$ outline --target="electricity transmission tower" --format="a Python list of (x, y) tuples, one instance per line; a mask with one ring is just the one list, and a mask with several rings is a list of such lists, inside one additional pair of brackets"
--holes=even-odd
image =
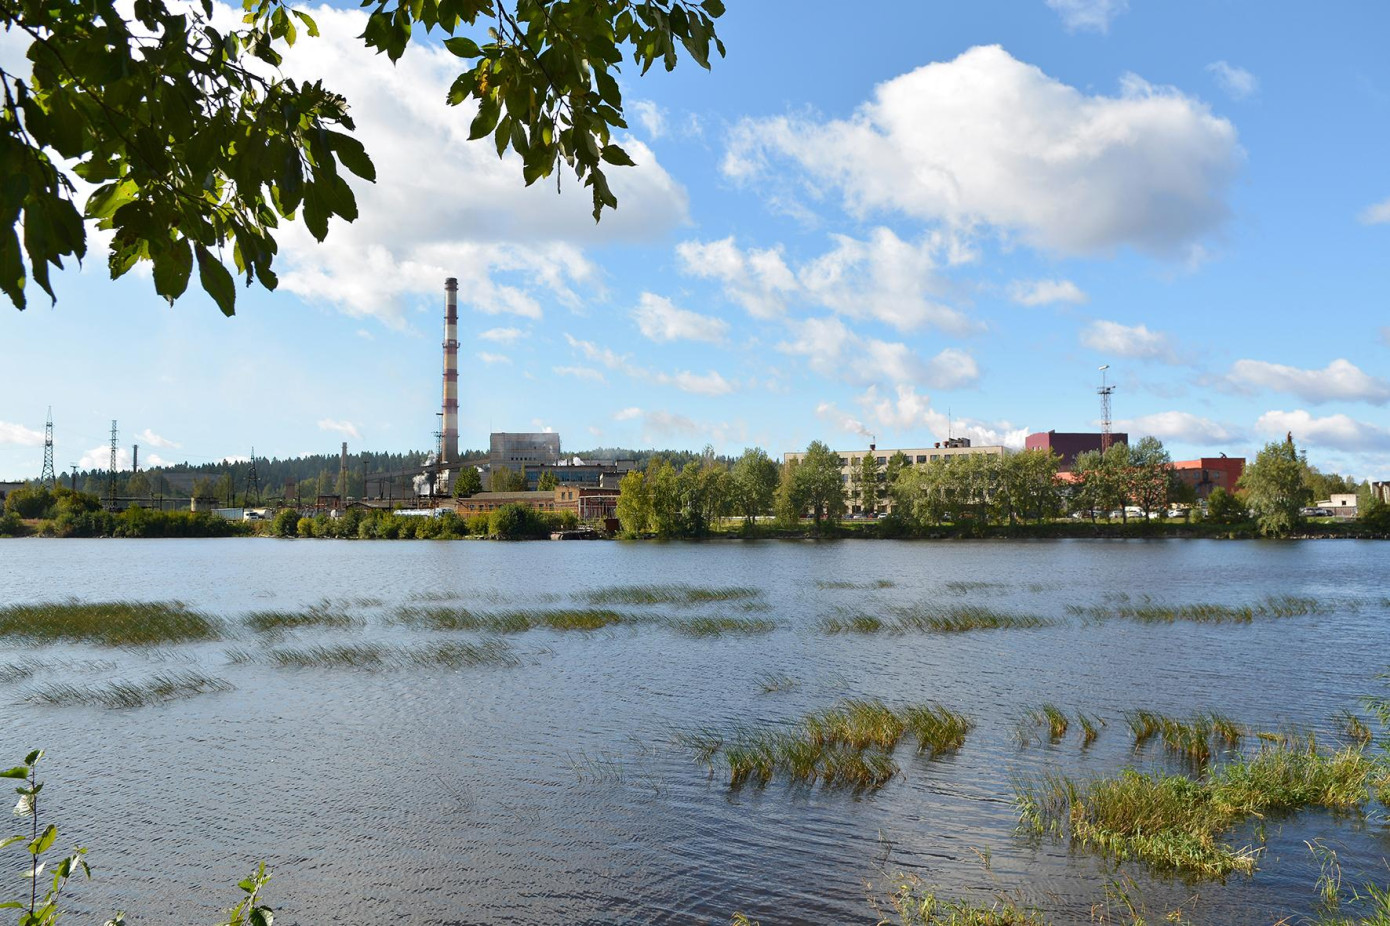
[(1116, 387), (1107, 384), (1106, 375), (1110, 365), (1106, 364), (1098, 368), (1102, 373), (1102, 385), (1097, 391), (1101, 399), (1101, 447), (1102, 453), (1108, 450), (1111, 444), (1112, 421), (1111, 408), (1111, 396)]
[(53, 459), (54, 452), (53, 437), (53, 419), (50, 405), (46, 421), (43, 466), (40, 481), (44, 487), (51, 490), (55, 487), (56, 478)]
[(260, 505), (261, 494), (254, 447), (251, 450), (250, 466), (246, 481), (246, 487), (245, 496), (248, 501), (254, 496), (256, 506)]
[(114, 511), (116, 507), (116, 476), (118, 461), (118, 439), (117, 420), (112, 420), (110, 443), (110, 452), (107, 491), (107, 508)]

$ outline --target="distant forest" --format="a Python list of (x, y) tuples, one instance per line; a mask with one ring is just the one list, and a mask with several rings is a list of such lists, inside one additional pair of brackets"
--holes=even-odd
[[(121, 498), (185, 500), (195, 496), (213, 498), (226, 505), (273, 503), (286, 497), (287, 489), (293, 500), (310, 503), (318, 495), (337, 495), (340, 461), (337, 454), (316, 454), (293, 458), (255, 457), (255, 487), (250, 460), (228, 461), (143, 468), (137, 473), (128, 470), (115, 473), (115, 494)], [(347, 455), (347, 496), (354, 498), (364, 497), (364, 476), (419, 469), (430, 453), (419, 450), (400, 453), (363, 451)], [(638, 468), (645, 468), (652, 458), (661, 457), (679, 468), (689, 462), (706, 458), (704, 453), (695, 451), (603, 447), (586, 450), (565, 450), (562, 456), (596, 460), (635, 460)], [(75, 488), (102, 497), (108, 493), (108, 472), (104, 470), (78, 470)], [(409, 477), (397, 477), (391, 494), (398, 498), (409, 495), (412, 487)], [(462, 450), (463, 459), (481, 464), (488, 457), (485, 449)], [(64, 485), (71, 485), (71, 474), (64, 474)], [(729, 462), (727, 457), (715, 456), (718, 461)], [(373, 481), (372, 495), (378, 490)]]

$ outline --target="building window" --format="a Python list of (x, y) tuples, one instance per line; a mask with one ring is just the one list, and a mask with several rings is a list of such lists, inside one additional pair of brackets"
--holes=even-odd
[(923, 454), (917, 454), (916, 457), (916, 463), (918, 464), (927, 463), (927, 455)]
[(882, 456), (878, 456), (876, 459), (876, 462), (881, 465), (886, 464), (886, 457)]

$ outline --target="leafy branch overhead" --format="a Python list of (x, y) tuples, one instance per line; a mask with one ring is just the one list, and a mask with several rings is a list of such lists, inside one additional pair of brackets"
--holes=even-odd
[[(128, 17), (114, 0), (87, 0), (82, 4), (0, 0), (0, 27), (29, 38), (29, 75), (0, 70), (0, 290), (23, 310), (29, 279), (54, 299), (49, 269), (86, 256), (88, 225), (113, 233), (108, 260), (113, 279), (145, 260), (151, 262), (156, 293), (172, 302), (185, 292), (196, 267), (200, 285), (228, 316), (235, 311), (235, 280), (223, 261), (230, 257), (239, 277), (275, 289), (276, 228), (300, 217), (318, 241), (326, 237), (331, 217), (354, 221), (358, 205), (343, 172), (374, 182), (375, 168), (352, 123), (348, 101), (318, 81), (296, 81), (281, 73), (282, 56), (302, 34), (318, 36), (311, 16), (278, 0), (243, 0), (243, 21), (236, 28), (218, 28), (212, 0), (170, 6), (162, 0), (136, 0)], [(708, 69), (711, 48), (724, 55), (713, 21), (725, 12), (720, 0), (515, 0), (369, 0), (364, 43), (396, 61), (419, 33), (442, 32), (446, 48), (468, 64), (447, 93), (449, 105), (477, 102), (470, 138), (492, 137), (500, 157), (509, 147), (520, 156), (528, 186), (567, 165), (591, 192), (595, 219), (617, 205), (605, 168), (634, 164), (611, 134), (626, 127), (617, 76), (626, 57), (644, 73), (658, 62), (673, 69), (680, 49)]]

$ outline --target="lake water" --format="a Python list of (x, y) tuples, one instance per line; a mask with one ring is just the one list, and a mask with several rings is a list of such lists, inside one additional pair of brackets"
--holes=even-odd
[[(15, 763), (30, 746), (47, 748), (47, 808), (68, 841), (88, 845), (95, 878), (74, 888), (70, 910), (85, 923), (124, 908), (134, 924), (208, 922), (238, 898), (235, 882), (263, 858), (275, 873), (267, 898), (283, 923), (541, 924), (725, 923), (736, 910), (772, 924), (875, 923), (870, 903), (902, 871), (952, 897), (1005, 895), (1043, 908), (1054, 923), (1089, 922), (1109, 883), (1134, 879), (1129, 891), (1157, 912), (1179, 905), (1198, 922), (1263, 923), (1316, 910), (1317, 863), (1303, 841), (1318, 838), (1339, 853), (1345, 884), (1386, 877), (1390, 832), (1379, 804), (1352, 820), (1317, 812), (1266, 821), (1260, 871), (1219, 884), (1183, 882), (1016, 835), (1012, 780), (1047, 769), (1104, 775), (1126, 766), (1173, 768), (1155, 748), (1136, 756), (1122, 714), (1138, 707), (1180, 714), (1212, 708), (1263, 730), (1299, 725), (1331, 730), (1331, 716), (1373, 691), (1390, 661), (1389, 546), (1351, 541), (772, 542), (688, 544), (281, 541), (237, 539), (180, 541), (0, 541), (0, 604), (61, 599), (179, 601), (229, 622), (234, 640), (143, 649), (0, 644), (0, 666), (33, 656), (49, 666), (28, 680), (0, 685), (0, 762)], [(519, 665), (416, 669), (280, 668), (264, 657), (273, 647), (365, 641), (404, 645), (484, 635), (409, 629), (390, 619), (398, 607), (432, 602), (481, 610), (572, 603), (593, 589), (651, 583), (758, 587), (751, 614), (777, 622), (767, 635), (690, 639), (656, 625), (507, 635)], [(892, 705), (938, 699), (978, 722), (960, 753), (929, 761), (899, 748), (901, 775), (873, 794), (773, 784), (736, 790), (674, 741), (682, 731), (788, 721), (847, 697), (877, 697)], [(975, 604), (1055, 619), (1054, 626), (944, 634), (825, 635), (817, 627), (825, 616), (923, 603)], [(1255, 603), (1273, 594), (1318, 598), (1324, 612), (1241, 625), (1082, 620), (1065, 607), (1113, 602), (1123, 595), (1174, 603)], [(34, 705), (26, 696), (56, 681), (87, 685), (192, 668), (225, 679), (235, 690), (134, 709)], [(361, 629), (308, 629), (270, 640), (234, 625), (250, 611), (301, 608), (326, 599), (366, 620)], [(1107, 719), (1096, 744), (1019, 742), (1019, 717), (1045, 700)], [(746, 615), (742, 601), (683, 606), (682, 613)], [(773, 672), (796, 680), (792, 689), (766, 694), (758, 679)], [(816, 581), (892, 582), (888, 588), (824, 589)]]

